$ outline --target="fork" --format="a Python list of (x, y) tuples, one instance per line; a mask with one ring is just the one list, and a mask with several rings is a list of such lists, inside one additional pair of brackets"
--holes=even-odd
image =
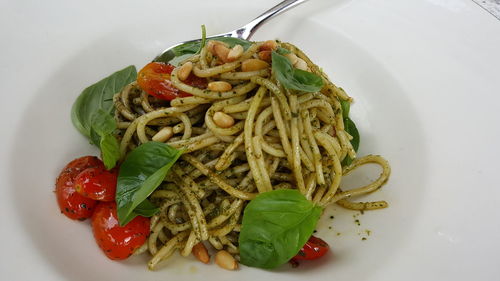
[[(230, 37), (242, 39), (246, 40), (250, 39), (257, 30), (260, 27), (269, 20), (274, 17), (304, 2), (308, 0), (286, 0), (281, 2), (275, 6), (266, 11), (247, 24), (243, 26), (232, 31), (208, 37), (206, 38), (209, 39), (219, 37)], [(152, 61), (160, 61), (167, 62), (172, 60), (176, 56), (173, 50), (174, 48), (183, 44), (201, 41), (201, 39), (195, 39), (178, 43), (166, 49)]]

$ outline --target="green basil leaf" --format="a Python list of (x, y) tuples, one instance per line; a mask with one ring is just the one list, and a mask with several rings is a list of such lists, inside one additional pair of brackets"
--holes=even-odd
[(111, 134), (106, 134), (101, 137), (99, 145), (101, 152), (103, 162), (107, 170), (113, 169), (120, 158), (120, 154), (119, 143), (115, 136)]
[[(118, 220), (122, 226), (124, 225), (134, 217), (144, 208), (138, 208), (147, 198), (161, 183), (167, 174), (168, 171), (180, 156), (182, 152), (164, 143), (156, 142), (149, 142), (139, 146), (128, 154), (125, 160), (121, 165), (118, 177), (116, 196)], [(153, 213), (150, 208), (145, 208), (151, 210), (146, 213), (142, 212), (141, 215), (147, 215)]]
[(242, 223), (242, 227), (239, 240), (241, 263), (249, 266), (270, 269), (275, 268), (287, 262), (294, 256), (295, 256), (311, 236), (322, 212), (322, 208), (309, 201), (297, 190), (285, 189), (281, 189), (263, 193), (259, 195), (249, 203), (245, 209)]
[(159, 210), (159, 208), (152, 203), (147, 199), (146, 199), (138, 205), (127, 217), (123, 220), (122, 225), (126, 225), (127, 224), (137, 216), (151, 217), (152, 216), (156, 214)]
[(348, 118), (350, 110), (350, 102), (345, 100), (340, 100), (341, 107), (342, 111), (342, 115), (344, 119), (347, 118)]
[(215, 40), (223, 42), (229, 45), (230, 48), (234, 47), (236, 45), (241, 45), (244, 49), (245, 50), (249, 48), (253, 43), (253, 42), (246, 40), (238, 38), (230, 37), (215, 37), (217, 38), (213, 38), (210, 40)]
[(91, 119), (91, 126), (90, 139), (93, 144), (99, 146), (104, 164), (107, 170), (112, 169), (116, 164), (120, 157), (119, 145), (118, 141), (113, 134), (117, 127), (116, 122), (111, 114), (108, 113), (101, 109), (98, 109), (93, 115)]
[(278, 47), (276, 51), (277, 53), (281, 55), (285, 55), (291, 53), (289, 50), (282, 47)]
[(120, 91), (128, 84), (136, 80), (137, 74), (136, 70), (134, 66), (129, 66), (117, 72), (86, 88), (80, 95), (72, 106), (71, 117), (73, 125), (77, 128), (77, 130), (85, 136), (90, 138), (92, 116), (97, 110), (101, 109), (108, 113), (112, 113), (114, 108), (112, 99), (114, 94)]
[(282, 55), (278, 54), (275, 50), (272, 53), (272, 71), (278, 80), (285, 88), (299, 91), (308, 92), (316, 92), (320, 90), (323, 86), (323, 81), (321, 77), (315, 74), (309, 72), (294, 68), (288, 59)]
[[(346, 132), (350, 134), (353, 138), (350, 142), (356, 152), (358, 151), (360, 142), (360, 137), (359, 132), (355, 124), (349, 117), (345, 117), (344, 120), (344, 128)], [(346, 155), (342, 162), (342, 166), (347, 166), (351, 164), (353, 160), (354, 159), (351, 159), (349, 155)]]

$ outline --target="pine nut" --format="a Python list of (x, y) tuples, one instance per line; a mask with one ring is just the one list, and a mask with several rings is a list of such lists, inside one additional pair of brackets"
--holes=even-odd
[(272, 51), (278, 48), (278, 45), (276, 41), (274, 40), (267, 40), (269, 41), (265, 41), (260, 47), (259, 50), (263, 51), (264, 50)]
[(189, 61), (189, 62), (184, 63), (180, 68), (178, 72), (178, 78), (182, 81), (186, 80), (189, 75), (191, 72), (193, 68), (193, 63)]
[(295, 65), (297, 63), (298, 59), (298, 58), (295, 54), (291, 53), (287, 54), (285, 54), (285, 57), (289, 60), (292, 65)]
[(228, 55), (230, 51), (230, 49), (224, 45), (222, 44), (215, 44), (213, 48), (214, 52), (214, 53), (220, 60), (224, 62), (228, 62)]
[(171, 138), (173, 135), (173, 128), (171, 127), (164, 127), (153, 136), (152, 139), (154, 141), (160, 142), (164, 142)]
[(258, 54), (259, 59), (263, 60), (264, 61), (269, 62), (271, 61), (271, 57), (272, 51), (266, 50), (264, 51), (260, 51)]
[(192, 249), (192, 252), (195, 257), (200, 261), (206, 264), (208, 264), (210, 260), (210, 257), (208, 253), (207, 249), (203, 243), (202, 242), (198, 242)]
[(215, 263), (221, 267), (222, 268), (229, 270), (233, 270), (238, 269), (238, 264), (234, 257), (226, 251), (225, 250), (221, 250), (216, 253), (215, 258)]
[(266, 62), (262, 60), (258, 59), (248, 59), (244, 61), (243, 61), (241, 66), (241, 70), (244, 72), (253, 71), (264, 69), (269, 67), (269, 64)]
[(233, 126), (235, 122), (234, 118), (231, 116), (225, 113), (218, 111), (219, 112), (215, 112), (213, 118), (214, 123), (219, 127), (224, 128), (229, 128)]
[(296, 63), (294, 65), (297, 69), (301, 69), (302, 70), (307, 71), (308, 67), (306, 62), (303, 59), (299, 58), (298, 58)]
[(215, 45), (223, 45), (227, 47), (226, 43), (219, 41), (215, 40), (211, 40), (207, 42), (207, 50), (214, 55), (215, 55), (214, 48)]
[(232, 89), (232, 85), (227, 82), (223, 81), (215, 81), (208, 83), (208, 89), (212, 91), (221, 92), (229, 91)]
[(237, 60), (243, 53), (244, 49), (242, 46), (238, 44), (239, 45), (235, 45), (229, 52), (227, 56), (227, 60), (230, 62)]

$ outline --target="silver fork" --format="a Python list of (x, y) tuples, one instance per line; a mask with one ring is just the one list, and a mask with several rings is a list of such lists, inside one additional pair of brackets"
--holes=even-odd
[[(239, 28), (229, 32), (207, 37), (207, 39), (218, 37), (232, 37), (247, 40), (251, 38), (251, 37), (257, 30), (260, 27), (269, 20), (274, 17), (304, 2), (308, 0), (285, 0), (273, 7), (268, 10), (247, 24)], [(173, 49), (178, 46), (183, 44), (192, 42), (201, 41), (201, 39), (195, 39), (178, 43), (168, 48), (155, 58), (154, 61), (160, 61), (167, 62), (172, 60), (175, 56)]]

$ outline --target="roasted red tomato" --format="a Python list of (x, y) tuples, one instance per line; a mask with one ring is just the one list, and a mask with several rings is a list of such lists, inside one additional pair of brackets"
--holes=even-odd
[(323, 256), (327, 253), (329, 249), (329, 245), (326, 242), (319, 238), (312, 235), (296, 256), (292, 258), (293, 261), (306, 260), (312, 260), (317, 259)]
[[(142, 68), (138, 73), (137, 80), (138, 85), (147, 93), (157, 98), (170, 101), (178, 97), (183, 97), (192, 96), (190, 94), (179, 90), (173, 86), (170, 80), (170, 75), (175, 67), (173, 65), (160, 62), (151, 62)], [(185, 81), (182, 82), (198, 88), (207, 88), (207, 80), (204, 78), (200, 78), (191, 73)]]
[(83, 220), (90, 217), (93, 213), (96, 202), (77, 193), (74, 186), (75, 178), (85, 169), (92, 167), (100, 166), (104, 167), (102, 161), (93, 156), (85, 156), (72, 161), (63, 168), (56, 181), (56, 196), (61, 212), (71, 219)]
[(113, 201), (115, 198), (116, 189), (118, 173), (118, 169), (114, 168), (110, 170), (106, 170), (104, 166), (97, 166), (99, 167), (94, 167), (83, 170), (76, 178), (74, 183), (76, 191), (80, 194), (88, 198), (101, 201)]
[(150, 232), (150, 220), (151, 219), (139, 216), (135, 218), (126, 225), (122, 227), (118, 223), (116, 206), (116, 202), (100, 202), (96, 207), (92, 219), (92, 226), (95, 239), (98, 245), (110, 259), (117, 260), (127, 259), (135, 250), (144, 244)]

